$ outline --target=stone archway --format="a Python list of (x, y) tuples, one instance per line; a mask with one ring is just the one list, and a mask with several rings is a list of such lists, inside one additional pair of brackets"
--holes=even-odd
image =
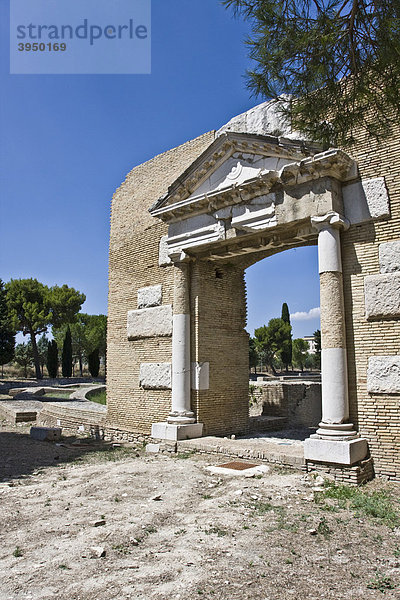
[[(367, 443), (358, 437), (349, 419), (346, 343), (340, 238), (340, 232), (349, 226), (341, 187), (357, 180), (357, 167), (353, 160), (339, 149), (320, 153), (318, 148), (289, 140), (242, 133), (222, 133), (170, 187), (167, 194), (152, 206), (149, 213), (168, 224), (168, 234), (160, 240), (160, 264), (174, 265), (174, 288), (172, 340), (172, 397), (170, 414), (165, 422), (152, 424), (153, 437), (175, 439), (201, 436), (204, 422), (208, 432), (219, 433), (244, 430), (247, 416), (247, 368), (239, 362), (230, 369), (219, 371), (217, 386), (215, 356), (228, 341), (234, 355), (244, 347), (245, 340), (243, 307), (244, 291), (241, 287), (244, 269), (261, 257), (287, 248), (318, 243), (321, 299), (322, 369), (322, 420), (316, 435), (305, 443), (305, 459), (350, 465), (366, 457)], [(226, 381), (230, 376), (234, 378), (235, 390)], [(238, 299), (231, 300), (236, 286)], [(219, 325), (223, 321), (224, 333)]]

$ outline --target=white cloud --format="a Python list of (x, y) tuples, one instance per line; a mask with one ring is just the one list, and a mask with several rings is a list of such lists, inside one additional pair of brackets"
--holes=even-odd
[(294, 321), (302, 321), (314, 319), (320, 317), (320, 307), (316, 307), (311, 309), (307, 312), (301, 312), (303, 311), (296, 312), (290, 315), (290, 319)]

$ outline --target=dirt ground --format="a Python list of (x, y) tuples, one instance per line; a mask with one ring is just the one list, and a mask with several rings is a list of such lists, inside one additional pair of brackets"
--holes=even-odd
[(178, 455), (146, 454), (143, 448), (115, 448), (90, 443), (73, 446), (71, 438), (61, 445), (30, 440), (27, 426), (0, 427), (0, 600), (28, 599), (105, 600), (118, 599), (191, 600), (195, 598), (231, 600), (350, 599), (400, 599), (400, 523), (398, 513), (400, 496), (398, 486), (375, 481), (348, 498), (342, 488), (337, 499), (329, 497), (320, 479), (272, 467), (267, 474), (253, 477), (216, 475), (205, 470), (207, 466), (229, 462), (220, 457), (196, 454)]

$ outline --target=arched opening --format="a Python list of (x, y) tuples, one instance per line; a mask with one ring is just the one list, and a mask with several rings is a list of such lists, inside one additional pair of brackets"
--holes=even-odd
[(320, 346), (315, 344), (320, 332), (320, 296), (318, 266), (318, 253), (316, 245), (289, 249), (260, 260), (246, 269), (247, 320), (246, 329), (249, 334), (249, 432), (261, 433), (287, 430), (290, 436), (306, 437), (315, 430), (321, 419), (321, 391)]

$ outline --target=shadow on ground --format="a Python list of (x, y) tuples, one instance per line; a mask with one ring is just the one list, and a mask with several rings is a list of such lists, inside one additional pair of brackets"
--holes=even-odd
[(74, 437), (63, 438), (61, 442), (43, 442), (31, 439), (27, 431), (22, 432), (0, 429), (0, 481), (10, 480), (28, 476), (39, 469), (50, 466), (56, 466), (60, 464), (74, 461), (85, 455), (97, 452), (113, 453), (118, 451), (110, 444), (87, 439), (78, 440)]
[(317, 428), (308, 427), (306, 428), (288, 429), (276, 430), (265, 432), (258, 432), (256, 431), (250, 435), (246, 435), (243, 439), (252, 438), (263, 438), (268, 439), (272, 438), (276, 439), (276, 438), (284, 440), (294, 440), (303, 441), (309, 437), (316, 432)]

